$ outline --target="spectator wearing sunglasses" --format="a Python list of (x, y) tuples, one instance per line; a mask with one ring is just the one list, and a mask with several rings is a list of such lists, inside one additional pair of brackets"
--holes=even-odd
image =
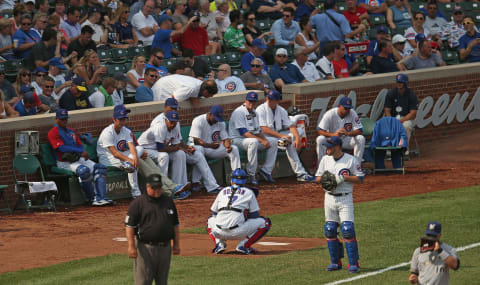
[(313, 82), (319, 80), (321, 80), (321, 78), (318, 71), (315, 66), (315, 64), (309, 61), (308, 60), (308, 49), (302, 46), (299, 46), (295, 48), (294, 53), (296, 57), (296, 59), (292, 64), (298, 67), (301, 72), (305, 77), (305, 79), (309, 82)]
[(29, 70), (25, 68), (20, 68), (17, 74), (17, 76), (15, 82), (14, 81), (13, 86), (15, 90), (18, 97), (15, 97), (18, 99), (13, 102), (8, 102), (13, 105), (17, 103), (19, 97), (21, 94), (20, 90), (22, 86), (26, 86), (31, 87), (32, 74)]
[(473, 19), (469, 16), (464, 18), (463, 22), (466, 32), (466, 34), (461, 37), (459, 41), (460, 45), (459, 44), (460, 58), (462, 60), (466, 60), (469, 62), (480, 62), (480, 33), (476, 29)]
[(136, 102), (149, 102), (153, 101), (154, 95), (152, 88), (153, 86), (157, 81), (159, 77), (158, 72), (155, 68), (150, 68), (146, 69), (144, 77), (144, 81), (140, 86), (136, 88), (136, 92), (135, 96)]
[(159, 77), (167, 76), (168, 72), (168, 71), (166, 67), (162, 65), (163, 63), (164, 57), (164, 53), (162, 49), (157, 47), (153, 48), (152, 49), (150, 55), (149, 61), (148, 62), (145, 66), (146, 69), (151, 68), (153, 68), (157, 70)]
[(298, 23), (293, 20), (294, 11), (291, 7), (287, 7), (283, 9), (283, 14), (282, 19), (279, 19), (274, 22), (271, 29), (274, 35), (275, 41), (275, 46), (294, 46), (295, 36), (300, 33), (301, 33), (301, 29)]
[(453, 20), (449, 22), (444, 26), (442, 27), (441, 32), (441, 37), (443, 41), (447, 41), (451, 48), (457, 48), (459, 45), (459, 39), (466, 33), (465, 29), (463, 25), (463, 21), (465, 16), (463, 10), (461, 6), (455, 6), (452, 16)]
[(54, 86), (55, 82), (53, 78), (49, 77), (46, 77), (43, 84), (42, 93), (38, 96), (40, 100), (42, 103), (50, 108), (51, 112), (55, 112), (59, 109), (58, 102), (55, 98), (57, 97), (54, 91)]
[(281, 90), (285, 84), (292, 84), (299, 83), (308, 82), (304, 76), (298, 68), (294, 65), (287, 62), (288, 58), (288, 54), (287, 50), (283, 48), (279, 48), (276, 52), (275, 57), (275, 63), (270, 70), (269, 74), (273, 81), (277, 89)]
[(269, 90), (274, 90), (275, 87), (268, 73), (263, 73), (264, 61), (260, 58), (255, 58), (251, 61), (250, 70), (241, 75), (240, 79), (241, 78), (244, 83), (245, 87), (249, 90), (263, 90), (267, 94)]
[(35, 69), (33, 73), (35, 76), (35, 80), (31, 82), (31, 87), (34, 88), (35, 93), (37, 94), (41, 94), (42, 92), (42, 88), (44, 83), (44, 79), (48, 76), (48, 72), (45, 68), (41, 67), (39, 67)]
[(41, 40), (40, 36), (36, 32), (31, 29), (32, 25), (32, 20), (30, 16), (26, 14), (24, 14), (21, 19), (21, 27), (13, 35), (12, 40), (14, 43), (14, 53), (16, 57), (21, 58), (28, 58), (31, 52), (33, 47), (37, 42)]
[(410, 55), (416, 52), (417, 45), (417, 41), (415, 39), (418, 34), (424, 34), (428, 40), (431, 36), (431, 31), (427, 28), (424, 27), (425, 19), (425, 15), (422, 11), (414, 12), (413, 23), (412, 27), (408, 28), (405, 32), (404, 36), (407, 40), (405, 45), (404, 52), (406, 55)]

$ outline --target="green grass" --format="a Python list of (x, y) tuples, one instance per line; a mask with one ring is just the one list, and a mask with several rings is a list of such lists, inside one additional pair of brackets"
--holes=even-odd
[[(404, 262), (409, 261), (414, 249), (418, 244), (427, 222), (431, 220), (439, 220), (443, 226), (442, 240), (455, 247), (480, 242), (480, 209), (478, 205), (480, 201), (480, 186), (456, 189), (401, 198), (355, 204), (355, 223), (361, 259), (360, 263), (362, 273), (373, 271)], [(169, 284), (318, 284), (353, 277), (345, 271), (327, 273), (323, 270), (329, 263), (328, 251), (323, 247), (308, 250), (292, 252), (285, 254), (260, 258), (234, 258), (221, 256), (201, 257), (173, 257)], [(132, 262), (124, 255), (111, 255), (102, 257), (69, 262), (47, 267), (4, 274), (0, 275), (0, 284), (132, 284)], [(323, 237), (323, 227), (324, 221), (323, 208), (271, 216), (273, 227), (268, 236), (309, 237)], [(451, 273), (452, 284), (475, 284), (480, 278), (480, 269), (478, 265), (480, 247), (459, 253), (461, 260), (461, 267), (459, 271)], [(407, 284), (409, 268), (405, 267), (379, 275), (356, 281), (350, 284)], [(205, 233), (204, 228), (193, 228), (185, 232)]]

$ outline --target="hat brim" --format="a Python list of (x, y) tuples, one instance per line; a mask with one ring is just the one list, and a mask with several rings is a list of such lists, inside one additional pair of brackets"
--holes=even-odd
[(64, 64), (61, 64), (57, 65), (53, 65), (62, 70), (67, 70), (67, 68)]
[(260, 48), (261, 49), (267, 49), (267, 47), (263, 42), (262, 44), (257, 44), (253, 46)]
[(437, 236), (441, 234), (434, 231), (426, 230), (425, 233), (427, 235), (438, 237)]
[(225, 121), (223, 116), (220, 116), (213, 114), (214, 118), (217, 122), (224, 122)]
[(340, 105), (343, 107), (347, 109), (351, 109), (354, 107), (351, 105)]
[(87, 90), (87, 88), (86, 87), (77, 85), (77, 89), (82, 92), (86, 92)]
[(337, 146), (337, 144), (333, 144), (328, 142), (323, 143), (324, 146), (332, 148), (331, 147)]
[(151, 188), (156, 189), (162, 188), (162, 186), (163, 186), (161, 182), (155, 182), (149, 183), (147, 182), (146, 184), (150, 185)]

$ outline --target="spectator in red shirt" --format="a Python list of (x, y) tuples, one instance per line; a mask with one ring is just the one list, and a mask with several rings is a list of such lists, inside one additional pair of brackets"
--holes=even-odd
[(357, 6), (357, 0), (347, 0), (346, 2), (347, 8), (343, 13), (343, 14), (347, 19), (350, 25), (352, 30), (356, 29), (362, 22), (363, 20), (368, 21), (369, 17), (367, 10), (363, 7), (359, 6)]
[(210, 47), (208, 37), (207, 30), (199, 25), (200, 19), (197, 15), (198, 12), (191, 12), (188, 18), (197, 17), (182, 35), (181, 38), (181, 45), (183, 49), (187, 48), (193, 50), (194, 56), (201, 55), (207, 55), (214, 54), (217, 49)]
[(345, 78), (350, 76), (349, 71), (348, 65), (345, 59), (344, 60), (345, 50), (345, 46), (344, 44), (340, 42), (339, 46), (335, 48), (334, 53), (334, 58), (332, 62), (334, 67), (334, 70), (335, 78)]

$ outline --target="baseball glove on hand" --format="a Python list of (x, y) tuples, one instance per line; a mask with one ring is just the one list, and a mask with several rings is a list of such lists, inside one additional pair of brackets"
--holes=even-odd
[(336, 176), (328, 171), (325, 171), (322, 175), (320, 181), (321, 184), (325, 191), (330, 192), (334, 192), (337, 186), (337, 181)]

